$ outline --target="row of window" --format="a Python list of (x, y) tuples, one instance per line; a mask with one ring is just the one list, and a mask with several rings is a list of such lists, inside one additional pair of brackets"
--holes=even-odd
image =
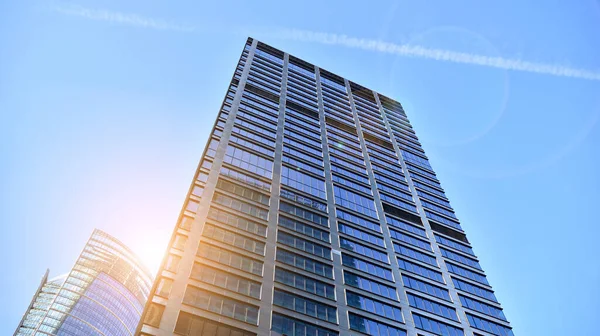
[(311, 226), (290, 218), (283, 216), (279, 216), (279, 225), (286, 228), (313, 238), (326, 242), (330, 242), (330, 237), (329, 232), (315, 228)]
[(451, 301), (449, 293), (446, 289), (436, 286), (430, 284), (426, 282), (410, 277), (406, 275), (402, 275), (403, 283), (405, 287), (413, 289), (433, 296), (447, 301)]
[(280, 202), (280, 206), (279, 209), (281, 212), (288, 213), (306, 220), (318, 225), (326, 227), (329, 227), (328, 218), (324, 216), (319, 215), (316, 213), (295, 206), (285, 202)]
[(389, 259), (387, 253), (359, 244), (349, 240), (345, 238), (340, 238), (340, 247), (354, 252), (375, 260), (389, 264)]
[(325, 277), (329, 278), (333, 278), (333, 267), (330, 265), (310, 259), (294, 253), (278, 248), (276, 254), (276, 260), (285, 264), (290, 265), (302, 270), (319, 275)]
[(286, 189), (280, 189), (280, 195), (284, 198), (303, 205), (320, 211), (327, 212), (327, 206), (324, 202), (318, 201), (300, 194), (296, 192)]
[(289, 234), (281, 231), (279, 231), (277, 237), (277, 242), (297, 249), (316, 256), (327, 259), (331, 259), (331, 249), (328, 247), (313, 243), (306, 240)]
[(455, 309), (438, 303), (434, 301), (427, 299), (408, 293), (407, 292), (407, 296), (410, 306), (426, 311), (430, 313), (450, 319), (458, 322), (458, 317)]
[(333, 300), (335, 300), (335, 290), (334, 286), (321, 281), (292, 272), (276, 266), (275, 273), (275, 281), (300, 290), (323, 297)]
[(394, 248), (396, 252), (413, 259), (423, 262), (436, 267), (439, 267), (437, 263), (436, 258), (427, 254), (414, 250), (398, 244), (394, 244)]
[(197, 253), (198, 256), (227, 266), (236, 269), (261, 276), (263, 271), (263, 263), (260, 261), (214, 246), (207, 244), (200, 244)]
[(346, 291), (346, 301), (349, 306), (357, 308), (399, 322), (403, 320), (400, 308), (384, 303), (380, 301), (376, 300), (348, 291)]
[(394, 279), (391, 270), (382, 267), (366, 261), (356, 258), (342, 252), (342, 264), (345, 266), (357, 269), (380, 278), (394, 282)]
[(243, 230), (250, 233), (265, 237), (266, 235), (267, 226), (263, 224), (246, 219), (225, 211), (216, 208), (210, 207), (208, 214), (208, 218), (235, 228)]
[(258, 307), (223, 296), (215, 293), (190, 286), (188, 286), (184, 295), (183, 302), (185, 304), (215, 313), (244, 322), (257, 325), (258, 321)]
[(261, 284), (227, 272), (195, 262), (190, 277), (193, 279), (235, 292), (244, 295), (259, 299), (261, 295)]
[(264, 256), (265, 250), (265, 243), (251, 239), (236, 233), (229, 231), (217, 226), (206, 223), (203, 229), (202, 235), (217, 241), (254, 253)]
[(333, 323), (337, 323), (337, 308), (294, 294), (277, 289), (274, 289), (273, 304), (279, 306), (310, 316)]

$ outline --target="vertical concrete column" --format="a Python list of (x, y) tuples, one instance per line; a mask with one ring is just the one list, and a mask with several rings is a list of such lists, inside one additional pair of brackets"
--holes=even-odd
[[(148, 302), (156, 302), (165, 305), (159, 328), (144, 327), (142, 331), (158, 336), (173, 335), (178, 315), (181, 309), (184, 295), (195, 260), (198, 247), (216, 185), (219, 173), (229, 140), (243, 91), (258, 41), (254, 40), (250, 49), (234, 99), (214, 159), (196, 215), (191, 227), (182, 253), (178, 253), (181, 257), (177, 271), (173, 279), (173, 283), (169, 298), (166, 302), (154, 296), (158, 282), (155, 282)], [(163, 260), (160, 270), (164, 269), (166, 257), (171, 251), (175, 237), (178, 232), (182, 234), (186, 233), (176, 225), (167, 249), (167, 254)], [(149, 304), (147, 304), (142, 317), (142, 322), (147, 311)], [(206, 148), (200, 160), (201, 163), (206, 153)], [(163, 275), (158, 273), (157, 278)]]
[[(452, 281), (450, 275), (444, 262), (438, 245), (436, 241), (422, 205), (418, 196), (417, 192), (410, 176), (405, 162), (388, 120), (382, 106), (378, 94), (374, 93), (377, 104), (381, 115), (384, 121), (384, 125), (386, 128), (390, 137), (400, 164), (408, 182), (410, 190), (414, 200), (431, 245), (442, 273), (443, 278), (446, 283), (453, 302), (453, 306), (456, 310), (460, 320), (466, 336), (473, 336), (473, 333), (470, 327), (456, 290)], [(423, 313), (423, 315), (428, 315), (427, 313)]]
[(348, 80), (344, 80), (348, 94), (353, 115), (355, 120), (361, 147), (365, 160), (367, 171), (379, 218), (379, 223), (382, 229), (387, 253), (390, 258), (391, 267), (395, 282), (395, 286), (400, 302), (400, 304), (404, 318), (404, 326), (410, 336), (416, 336), (417, 332), (411, 315), (408, 301), (404, 288), (400, 272), (388, 227), (383, 207), (376, 186), (376, 181), (372, 169), (361, 127), (354, 101), (350, 84)]
[(335, 202), (328, 145), (322, 93), (320, 78), (320, 72), (317, 66), (315, 69), (317, 88), (317, 92), (319, 111), (319, 119), (321, 126), (321, 133), (324, 164), (328, 214), (333, 259), (336, 301), (336, 305), (338, 313), (338, 318), (340, 335), (345, 335), (350, 332), (349, 328), (348, 311), (346, 303), (340, 245), (339, 236), (335, 211)]
[(258, 335), (270, 335), (271, 321), (274, 284), (275, 256), (277, 241), (276, 237), (277, 233), (279, 203), (280, 199), (281, 172), (282, 166), (283, 138), (284, 134), (285, 112), (287, 84), (287, 67), (289, 56), (286, 52), (284, 58), (279, 105), (279, 112), (273, 172), (267, 233), (266, 252), (264, 264), (262, 289), (259, 316), (259, 330)]

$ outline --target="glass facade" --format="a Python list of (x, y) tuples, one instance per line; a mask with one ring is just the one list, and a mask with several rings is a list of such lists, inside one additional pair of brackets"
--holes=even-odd
[(512, 330), (450, 203), (400, 103), (251, 38), (245, 45), (182, 210), (138, 330), (138, 335), (359, 335), (512, 335)]
[(47, 271), (40, 288), (36, 294), (15, 335), (58, 335), (71, 336), (88, 335), (111, 336), (133, 335), (138, 325), (150, 290), (151, 276), (131, 251), (116, 239), (101, 231), (95, 230), (70, 273), (57, 279), (47, 280)]

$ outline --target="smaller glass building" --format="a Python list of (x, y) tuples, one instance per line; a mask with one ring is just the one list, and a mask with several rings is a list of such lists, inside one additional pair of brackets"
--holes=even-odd
[(138, 323), (151, 286), (151, 275), (129, 248), (113, 237), (99, 230), (95, 230), (69, 274), (49, 280), (47, 271), (14, 335), (55, 335), (74, 336), (79, 335), (118, 336), (133, 335)]

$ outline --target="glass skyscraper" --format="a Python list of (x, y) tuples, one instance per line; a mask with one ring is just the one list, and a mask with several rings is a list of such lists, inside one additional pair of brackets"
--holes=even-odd
[(86, 336), (120, 336), (133, 335), (139, 322), (151, 285), (151, 276), (129, 249), (113, 237), (99, 230), (95, 230), (83, 250), (72, 270), (68, 274), (49, 280), (47, 271), (14, 335), (18, 336), (33, 335)]
[(179, 218), (138, 330), (140, 335), (225, 335), (229, 336), (272, 335), (423, 335), (513, 335), (511, 328), (400, 103), (256, 40), (248, 39), (237, 66)]

